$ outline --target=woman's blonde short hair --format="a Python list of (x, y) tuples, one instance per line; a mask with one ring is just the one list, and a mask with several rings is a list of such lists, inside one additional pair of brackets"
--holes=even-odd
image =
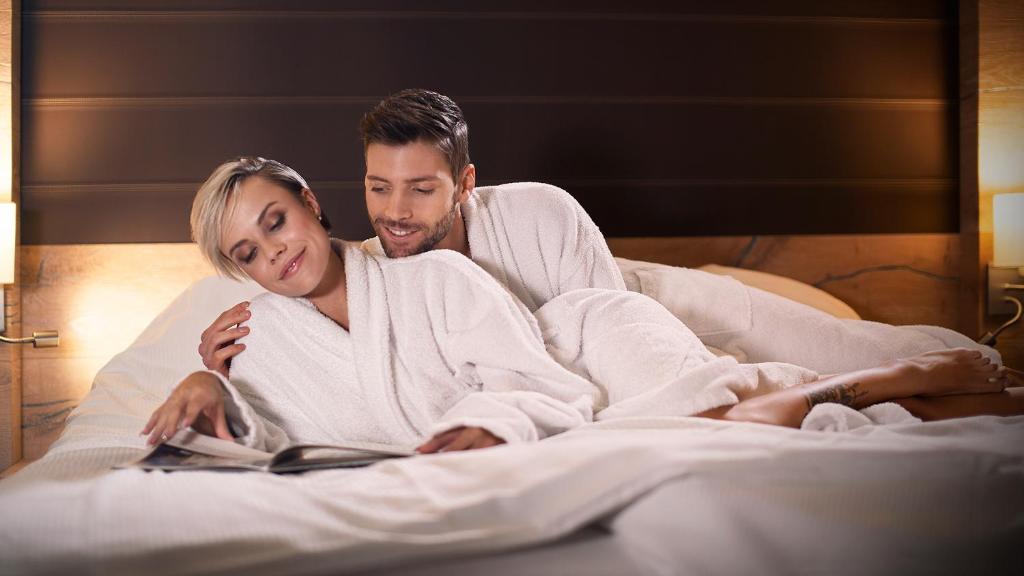
[[(199, 246), (203, 255), (220, 274), (239, 280), (247, 278), (246, 274), (220, 250), (224, 222), (228, 215), (228, 204), (242, 183), (249, 178), (258, 177), (279, 184), (301, 199), (302, 191), (309, 188), (306, 181), (293, 169), (279, 162), (259, 157), (242, 157), (220, 164), (198, 190), (193, 202), (190, 220), (192, 238)], [(325, 228), (330, 229), (326, 219), (322, 219)]]

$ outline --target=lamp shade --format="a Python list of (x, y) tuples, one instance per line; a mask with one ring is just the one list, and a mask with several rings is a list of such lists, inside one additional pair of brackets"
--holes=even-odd
[(1012, 193), (1010, 194), (997, 194), (993, 198), (994, 266), (1003, 267), (1024, 267), (1024, 193)]
[(14, 282), (15, 270), (14, 271), (16, 227), (16, 205), (11, 202), (0, 202), (0, 284), (10, 284)]

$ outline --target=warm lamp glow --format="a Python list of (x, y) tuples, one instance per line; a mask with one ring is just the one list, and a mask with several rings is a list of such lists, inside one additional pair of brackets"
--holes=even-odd
[(1014, 193), (1010, 194), (998, 194), (993, 197), (994, 253), (993, 265), (999, 267), (1024, 267), (1024, 193)]
[(0, 284), (10, 284), (14, 282), (15, 274), (14, 262), (15, 258), (16, 218), (16, 205), (11, 202), (1, 202), (0, 207)]

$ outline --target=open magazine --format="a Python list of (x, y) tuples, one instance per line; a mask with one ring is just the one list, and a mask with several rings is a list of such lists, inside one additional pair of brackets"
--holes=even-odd
[(299, 472), (314, 469), (363, 467), (386, 459), (410, 456), (415, 453), (412, 448), (399, 446), (362, 442), (348, 442), (342, 445), (292, 445), (273, 454), (243, 446), (226, 440), (201, 434), (189, 428), (179, 431), (171, 438), (157, 446), (142, 459), (126, 466), (154, 470), (215, 470), (260, 471), (275, 473)]

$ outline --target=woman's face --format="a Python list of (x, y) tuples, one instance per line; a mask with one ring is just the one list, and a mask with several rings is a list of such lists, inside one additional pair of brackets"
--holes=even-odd
[(243, 181), (228, 204), (222, 230), (220, 250), (250, 277), (267, 290), (278, 294), (295, 297), (308, 295), (315, 291), (325, 279), (329, 266), (341, 264), (332, 254), (328, 235), (318, 220), (320, 208), (311, 192), (304, 190), (301, 200), (280, 184), (255, 176)]

